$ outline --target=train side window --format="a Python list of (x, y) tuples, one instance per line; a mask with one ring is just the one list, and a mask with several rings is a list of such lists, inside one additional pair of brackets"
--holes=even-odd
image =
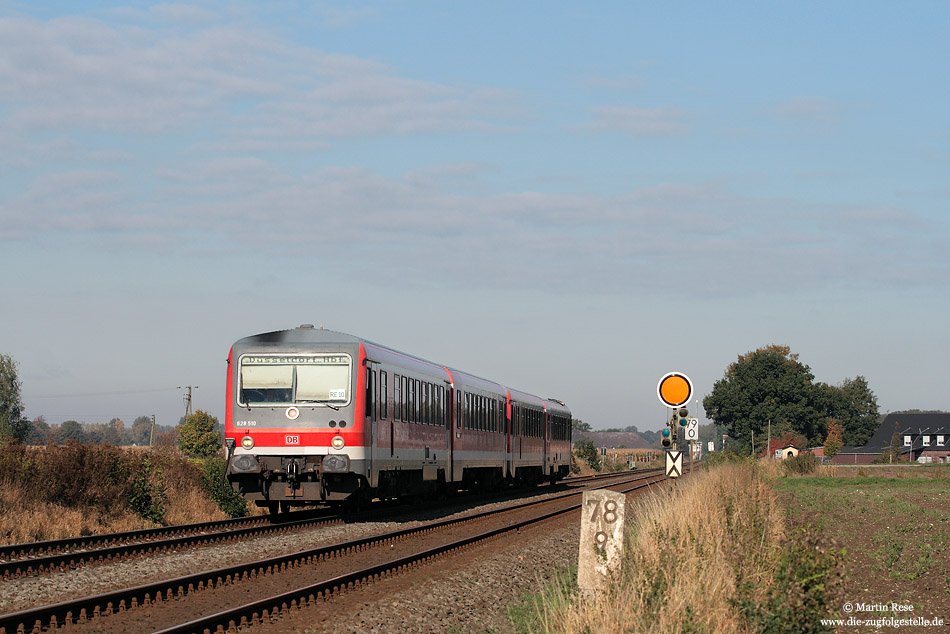
[(471, 400), (471, 393), (465, 393), (464, 402), (464, 409), (463, 413), (464, 417), (464, 423), (463, 425), (465, 429), (470, 429), (470, 422)]
[(419, 381), (414, 379), (410, 379), (410, 391), (412, 399), (410, 406), (410, 422), (417, 423), (419, 422), (419, 411), (418, 407), (419, 397)]
[(429, 423), (429, 398), (428, 383), (424, 381), (420, 384), (421, 390), (421, 422), (427, 426)]
[(380, 387), (379, 391), (380, 397), (380, 418), (384, 420), (387, 419), (389, 414), (388, 409), (388, 390), (387, 371), (381, 371), (379, 375), (380, 377)]
[(435, 384), (429, 383), (428, 386), (429, 402), (428, 417), (428, 424), (432, 425), (436, 425), (436, 399), (437, 393)]
[(402, 411), (401, 406), (401, 376), (398, 374), (394, 374), (394, 420), (400, 420)]
[(456, 427), (461, 428), (463, 423), (462, 408), (462, 394), (456, 391), (455, 395), (456, 405)]
[(418, 388), (419, 388), (419, 420), (420, 424), (427, 424), (426, 412), (427, 402), (427, 396), (426, 389), (427, 385), (425, 381), (420, 381)]
[(445, 428), (446, 424), (446, 420), (447, 404), (445, 399), (446, 393), (444, 386), (440, 385), (438, 389), (439, 389), (439, 425)]
[(421, 380), (415, 380), (415, 421), (418, 425), (423, 423), (423, 407), (422, 405), (423, 401), (422, 384)]
[(366, 416), (371, 416), (373, 411), (372, 388), (372, 383), (373, 377), (371, 368), (367, 367), (365, 375), (365, 391), (364, 414)]
[(421, 380), (417, 379), (415, 381), (415, 401), (414, 405), (415, 419), (415, 423), (422, 423), (422, 410), (421, 406), (422, 400)]

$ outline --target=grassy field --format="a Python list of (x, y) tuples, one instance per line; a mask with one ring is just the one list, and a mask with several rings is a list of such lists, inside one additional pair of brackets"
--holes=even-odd
[(819, 619), (829, 617), (838, 601), (839, 551), (829, 547), (816, 528), (793, 520), (779, 502), (772, 482), (780, 475), (774, 464), (726, 464), (690, 476), (681, 482), (631, 503), (627, 510), (628, 526), (623, 569), (603, 593), (589, 596), (577, 591), (575, 571), (564, 571), (559, 582), (533, 595), (511, 613), (515, 630), (523, 632), (566, 632), (582, 634), (645, 633), (671, 633), (824, 632)]
[(827, 619), (950, 619), (950, 468), (941, 465), (873, 468), (822, 467), (810, 475), (795, 475), (774, 461), (720, 465), (686, 478), (675, 486), (633, 504), (628, 510), (628, 533), (623, 570), (603, 594), (591, 597), (578, 592), (575, 569), (561, 571), (558, 581), (529, 596), (510, 612), (514, 631), (530, 633), (701, 633), (856, 632), (877, 631), (926, 632), (947, 631), (950, 627), (918, 624), (832, 625)]
[[(793, 517), (813, 522), (845, 551), (842, 563), (845, 577), (842, 602), (889, 605), (893, 602), (913, 606), (913, 617), (950, 619), (950, 470), (943, 466), (873, 469), (837, 468), (822, 471), (818, 476), (779, 479), (775, 481), (782, 503), (789, 508)], [(940, 628), (901, 627), (900, 631), (939, 631)], [(898, 616), (889, 610), (877, 612), (879, 616)]]

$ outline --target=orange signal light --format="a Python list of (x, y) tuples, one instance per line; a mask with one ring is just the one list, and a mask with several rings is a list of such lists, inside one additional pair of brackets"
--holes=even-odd
[(668, 407), (675, 408), (688, 403), (693, 391), (692, 383), (688, 377), (684, 374), (676, 372), (672, 372), (663, 376), (658, 383), (657, 390), (660, 400)]

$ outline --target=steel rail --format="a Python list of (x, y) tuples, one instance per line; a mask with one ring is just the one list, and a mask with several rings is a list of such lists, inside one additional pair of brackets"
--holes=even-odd
[[(415, 565), (509, 532), (516, 531), (580, 509), (583, 505), (579, 503), (526, 520), (491, 530), (386, 562), (348, 573), (301, 588), (232, 608), (185, 623), (158, 631), (154, 634), (204, 634), (217, 631), (232, 631), (267, 620), (282, 611), (311, 606), (319, 601), (361, 586), (365, 583), (388, 577)], [(666, 479), (663, 475), (625, 490), (621, 493), (627, 493), (650, 486)]]
[(92, 549), (106, 545), (128, 543), (137, 541), (211, 531), (229, 530), (233, 527), (252, 526), (267, 523), (274, 523), (274, 516), (263, 515), (250, 517), (234, 518), (189, 524), (183, 524), (88, 536), (12, 544), (0, 545), (0, 560), (9, 561), (20, 558), (34, 558), (52, 553), (57, 553), (67, 550)]
[[(193, 574), (134, 587), (0, 615), (0, 634), (11, 634), (15, 632), (57, 627), (62, 624), (81, 621), (94, 617), (184, 595), (187, 591), (221, 585), (284, 569), (302, 561), (317, 561), (338, 552), (359, 549), (404, 538), (413, 534), (433, 531), (453, 525), (474, 521), (488, 516), (521, 509), (583, 493), (575, 490), (562, 493), (558, 495), (509, 507), (446, 520), (427, 523), (421, 526), (337, 543), (317, 548)], [(640, 472), (631, 482), (649, 479), (657, 474)], [(597, 488), (621, 485), (625, 483), (610, 483)]]
[[(344, 521), (343, 516), (327, 514), (324, 509), (301, 511), (279, 516), (258, 516), (250, 518), (239, 518), (74, 538), (0, 546), (0, 579), (4, 579), (65, 569), (74, 569), (82, 565), (128, 559), (135, 556), (155, 554), (216, 543), (226, 543), (247, 537), (301, 529), (320, 524), (337, 524)], [(578, 483), (621, 476), (617, 473), (576, 478), (571, 483)], [(375, 510), (352, 514), (352, 520), (379, 514)], [(497, 497), (497, 493), (493, 495), (477, 496), (473, 499)], [(294, 520), (295, 516), (307, 519)]]
[(339, 524), (345, 522), (341, 517), (315, 518), (285, 523), (251, 527), (207, 534), (191, 534), (181, 537), (136, 544), (128, 544), (88, 551), (73, 552), (33, 559), (22, 559), (9, 562), (0, 562), (0, 578), (23, 576), (42, 571), (50, 571), (75, 568), (80, 565), (96, 562), (120, 561), (138, 555), (149, 555), (182, 550), (202, 545), (226, 543), (240, 540), (250, 536), (261, 536), (278, 533), (291, 532), (305, 528), (325, 524)]

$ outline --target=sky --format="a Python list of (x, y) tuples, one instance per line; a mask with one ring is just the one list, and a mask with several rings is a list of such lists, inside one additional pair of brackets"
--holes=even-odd
[(27, 418), (95, 423), (155, 414), (158, 424), (173, 425), (183, 415), (185, 386), (192, 386), (193, 405), (223, 419), (227, 351), (244, 336), (310, 323), (361, 337), (541, 396), (559, 398), (594, 428), (660, 429), (666, 419), (656, 383), (671, 370), (688, 374), (696, 391), (690, 410), (706, 423), (700, 402), (739, 355), (772, 344), (787, 345), (826, 384), (864, 375), (884, 412), (913, 408), (950, 410), (947, 369), (950, 256), (950, 5), (944, 2), (407, 2), (0, 2), (0, 290), (0, 352), (16, 359)]

